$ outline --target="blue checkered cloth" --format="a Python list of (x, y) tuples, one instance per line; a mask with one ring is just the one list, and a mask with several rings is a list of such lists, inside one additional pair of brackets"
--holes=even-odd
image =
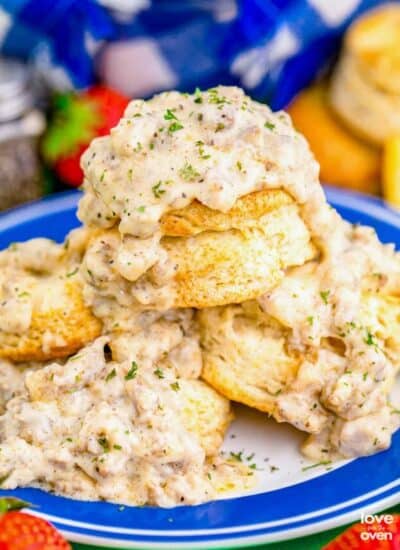
[[(282, 108), (303, 87), (308, 84), (337, 52), (343, 32), (352, 20), (365, 10), (383, 3), (383, 0), (94, 0), (0, 0), (0, 50), (4, 55), (33, 60), (48, 73), (66, 85), (80, 89), (96, 81), (96, 56), (111, 42), (125, 40), (146, 40), (154, 44), (163, 63), (173, 76), (174, 87), (184, 91), (193, 90), (196, 85), (205, 88), (221, 83), (241, 85), (253, 97), (268, 101), (273, 108)], [(155, 87), (151, 92), (161, 91)]]

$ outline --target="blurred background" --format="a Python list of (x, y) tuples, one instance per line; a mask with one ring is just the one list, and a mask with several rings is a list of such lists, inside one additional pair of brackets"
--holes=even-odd
[(221, 83), (242, 86), (250, 96), (270, 105), (272, 109), (288, 109), (297, 129), (305, 134), (321, 166), (321, 178), (324, 182), (371, 194), (382, 195), (393, 206), (400, 207), (400, 3), (373, 0), (0, 0), (0, 210), (20, 203), (82, 184), (79, 157), (93, 138), (106, 133), (116, 124), (130, 99), (144, 97), (171, 88), (191, 92), (197, 87), (204, 89)]

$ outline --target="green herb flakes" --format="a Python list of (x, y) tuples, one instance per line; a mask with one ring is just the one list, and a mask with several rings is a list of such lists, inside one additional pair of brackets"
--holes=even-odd
[(164, 115), (164, 119), (167, 120), (178, 120), (174, 113), (173, 114), (174, 108), (173, 110), (167, 109)]
[(103, 436), (101, 437), (99, 437), (97, 441), (99, 445), (103, 448), (103, 452), (107, 454), (110, 450), (110, 445), (107, 438)]
[(330, 290), (320, 291), (320, 296), (323, 301), (327, 306), (328, 303), (328, 299), (330, 294)]
[(108, 382), (113, 379), (116, 375), (116, 370), (114, 367), (107, 375), (105, 379), (106, 382)]
[(158, 368), (154, 370), (154, 375), (155, 375), (160, 379), (161, 379), (165, 378), (164, 373), (160, 368)]
[(170, 134), (180, 130), (184, 128), (184, 126), (178, 122), (174, 122), (169, 126), (168, 131)]
[(132, 361), (130, 370), (128, 372), (125, 376), (125, 380), (131, 380), (135, 378), (137, 374), (138, 368), (138, 366), (136, 362), (134, 361)]
[(179, 171), (179, 175), (186, 181), (193, 181), (200, 176), (200, 173), (196, 171), (194, 167), (190, 164), (189, 163), (185, 163), (185, 164)]
[(197, 87), (196, 88), (194, 94), (194, 102), (198, 104), (200, 104), (203, 102), (201, 90)]

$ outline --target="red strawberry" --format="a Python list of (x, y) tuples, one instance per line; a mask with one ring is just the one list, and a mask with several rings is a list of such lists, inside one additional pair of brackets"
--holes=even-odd
[[(51, 524), (40, 518), (22, 512), (14, 511), (9, 511), (0, 516), (0, 550), (71, 550), (71, 546), (57, 531)], [(12, 499), (1, 499), (0, 506), (2, 510), (14, 510), (26, 505), (26, 503)]]
[(400, 550), (400, 515), (389, 515), (394, 519), (389, 523), (385, 522), (379, 523), (376, 521), (372, 523), (359, 523), (350, 527), (321, 550)]
[(82, 183), (83, 175), (80, 165), (80, 157), (94, 137), (108, 134), (111, 128), (117, 124), (130, 100), (118, 92), (104, 86), (99, 85), (90, 88), (82, 94), (69, 93), (56, 96), (54, 104), (54, 113), (42, 142), (42, 153), (45, 159), (54, 169), (57, 175), (64, 181), (74, 186), (78, 186)]

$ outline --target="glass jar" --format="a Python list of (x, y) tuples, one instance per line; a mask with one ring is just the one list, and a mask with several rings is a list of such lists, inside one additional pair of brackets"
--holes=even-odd
[(0, 211), (24, 202), (36, 199), (42, 196), (44, 187), (40, 160), (38, 150), (38, 141), (45, 128), (45, 118), (42, 112), (35, 107), (35, 96), (30, 71), (25, 65), (16, 61), (0, 58)]

